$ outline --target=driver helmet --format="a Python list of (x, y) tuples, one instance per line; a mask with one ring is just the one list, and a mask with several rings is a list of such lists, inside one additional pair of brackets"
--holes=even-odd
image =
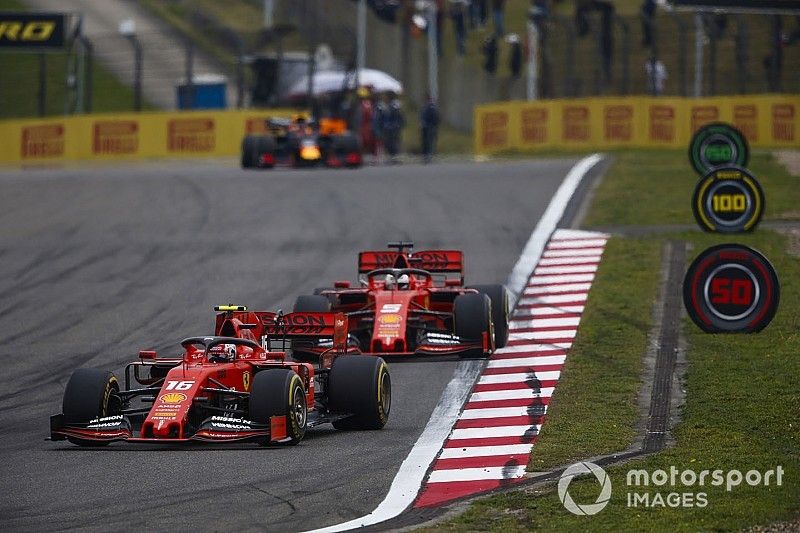
[(393, 274), (386, 274), (384, 280), (385, 290), (389, 290), (393, 289), (396, 283), (396, 280)]
[(402, 290), (405, 289), (409, 289), (410, 279), (409, 275), (404, 273), (399, 276), (397, 280), (398, 286), (398, 288)]

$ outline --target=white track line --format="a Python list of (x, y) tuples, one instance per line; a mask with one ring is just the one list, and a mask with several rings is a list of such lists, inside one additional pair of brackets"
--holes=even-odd
[(547, 247), (547, 250), (580, 249), (604, 247), (607, 241), (607, 238), (595, 238), (591, 239), (578, 239), (556, 240), (551, 240)]
[[(464, 420), (468, 419), (473, 420), (477, 419), (496, 418), (527, 416), (531, 414), (531, 409), (527, 406), (521, 406), (517, 407), (485, 408), (472, 408), (464, 410), (459, 420)], [(544, 414), (536, 412), (537, 415)]]
[(571, 347), (572, 343), (541, 344), (533, 342), (528, 345), (523, 345), (507, 346), (497, 350), (497, 354), (514, 353), (530, 353), (540, 351), (547, 351), (557, 349), (567, 349)]
[(494, 427), (472, 428), (457, 429), (453, 430), (450, 440), (474, 439), (485, 438), (508, 437), (518, 437), (526, 435), (537, 434), (541, 427), (541, 424), (531, 424), (529, 425), (499, 426)]
[(510, 333), (508, 339), (509, 341), (520, 340), (545, 341), (549, 339), (572, 338), (576, 337), (577, 329), (567, 329), (565, 330), (559, 330), (536, 332)]
[(591, 283), (572, 283), (570, 284), (547, 286), (537, 286), (539, 287), (530, 286), (524, 290), (524, 295), (528, 296), (532, 296), (570, 292), (588, 292), (591, 286)]
[(535, 379), (542, 381), (549, 381), (558, 380), (560, 377), (560, 371), (541, 371), (539, 372), (516, 373), (506, 374), (493, 374), (481, 376), (478, 381), (478, 384), (503, 383), (511, 383), (524, 382), (528, 380)]
[(564, 355), (555, 355), (551, 356), (527, 357), (491, 360), (487, 364), (487, 368), (502, 368), (522, 366), (533, 366), (556, 365), (560, 365), (564, 363), (566, 356)]
[[(330, 533), (349, 530), (383, 522), (401, 514), (416, 499), (428, 469), (448, 437), (467, 395), (471, 392), (471, 387), (481, 370), (481, 360), (461, 361), (456, 370), (456, 374), (448, 385), (421, 435), (401, 465), (384, 500), (369, 514), (346, 522), (315, 530), (314, 533)], [(581, 160), (569, 171), (531, 235), (506, 284), (510, 292), (509, 303), (512, 309), (522, 292), (532, 271), (541, 257), (545, 245), (555, 229), (575, 191), (586, 173), (603, 158), (598, 154), (593, 154)], [(524, 464), (520, 472), (513, 477), (522, 477), (526, 473)]]
[(500, 479), (514, 479), (524, 477), (526, 472), (526, 465), (517, 465), (519, 466), (507, 467), (466, 468), (451, 470), (436, 470), (432, 472), (427, 483), (454, 482)]
[[(495, 391), (477, 392), (473, 393), (469, 398), (469, 402), (476, 402), (500, 400), (532, 399), (537, 398), (546, 398), (551, 397), (554, 391), (554, 387), (544, 387), (539, 389), (512, 389)], [(457, 437), (451, 437), (452, 440)]]
[(589, 255), (591, 256), (573, 257), (560, 257), (544, 258), (540, 259), (538, 266), (542, 267), (545, 266), (573, 265), (582, 264), (598, 264), (601, 259), (601, 255)]
[(588, 293), (583, 293), (581, 294), (558, 294), (534, 297), (526, 296), (519, 300), (519, 305), (544, 304), (552, 305), (561, 303), (574, 302), (585, 302), (588, 298)]
[(546, 285), (566, 283), (592, 282), (594, 278), (594, 273), (588, 274), (572, 274), (554, 275), (540, 276), (536, 275), (530, 279), (528, 286)]
[(512, 445), (478, 446), (461, 448), (444, 448), (438, 459), (468, 458), (472, 457), (505, 456), (530, 453), (534, 444), (514, 444)]
[(482, 365), (480, 360), (465, 360), (459, 364), (452, 379), (448, 384), (421, 435), (400, 467), (385, 498), (372, 513), (350, 521), (316, 530), (316, 533), (344, 531), (379, 523), (392, 518), (403, 512), (416, 498), (427, 470), (441, 449), (453, 426), (478, 374)]
[(519, 318), (558, 314), (563, 313), (582, 313), (584, 309), (584, 305), (578, 305), (574, 306), (546, 307), (518, 309), (515, 313), (515, 317)]
[(594, 256), (598, 256), (602, 254), (604, 247), (598, 247), (596, 248), (591, 248), (568, 250), (548, 250), (543, 253), (543, 258), (576, 258)]
[[(580, 321), (580, 317), (569, 317), (565, 318), (534, 319), (536, 327), (559, 327), (578, 326)], [(527, 318), (528, 319), (519, 320), (515, 319), (510, 322), (510, 331), (517, 329), (529, 327), (533, 327), (533, 319)]]
[(529, 239), (518, 261), (515, 265), (507, 281), (506, 285), (511, 293), (509, 305), (513, 308), (519, 295), (525, 286), (531, 272), (536, 265), (550, 236), (555, 229), (575, 191), (586, 173), (603, 158), (598, 154), (594, 154), (579, 161), (569, 172), (558, 189)]

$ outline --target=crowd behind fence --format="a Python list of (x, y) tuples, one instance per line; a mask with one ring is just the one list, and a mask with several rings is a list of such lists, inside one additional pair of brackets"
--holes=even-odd
[[(507, 34), (497, 36), (493, 49), (495, 69), (487, 69), (487, 30), (466, 41), (461, 55), (458, 34), (482, 31), (444, 16), (440, 29), (442, 42), (438, 84), (443, 118), (466, 131), (472, 127), (471, 109), (476, 103), (526, 98), (529, 93), (524, 69), (520, 70), (519, 50), (538, 50), (536, 94), (540, 99), (643, 94), (666, 96), (705, 96), (766, 93), (800, 94), (800, 17), (784, 15), (704, 15), (698, 22), (692, 13), (660, 11), (624, 17), (612, 11), (594, 10), (572, 16), (550, 14), (534, 17), (538, 38), (535, 48), (525, 34), (512, 38)], [(318, 46), (328, 44), (336, 66), (347, 69), (355, 64), (356, 4), (349, 0), (305, 0), (301, 2), (281, 2), (277, 15), (280, 31), (237, 33), (197, 11), (189, 14), (192, 29), (205, 40), (199, 43), (190, 35), (183, 35), (183, 49), (137, 51), (136, 43), (119, 35), (100, 36), (78, 43), (63, 53), (0, 55), (5, 74), (0, 82), (0, 104), (22, 116), (78, 112), (135, 110), (177, 101), (176, 87), (183, 79), (192, 83), (194, 56), (200, 50), (210, 55), (230, 82), (229, 108), (286, 104), (281, 94), (287, 86), (285, 62), (294, 64), (293, 77), (318, 70)], [(403, 82), (407, 98), (421, 106), (428, 90), (427, 40), (412, 23), (411, 11), (400, 9), (390, 17), (370, 13), (367, 29), (367, 66), (385, 70)], [(129, 93), (109, 99), (109, 91), (120, 91), (110, 76), (98, 75), (98, 64), (130, 88)], [(166, 54), (183, 54), (183, 67), (175, 71), (161, 65)], [(697, 86), (696, 49), (700, 38), (702, 83)], [(18, 87), (39, 87), (35, 95), (28, 91), (22, 102)], [(293, 57), (285, 42), (292, 42), (303, 54)], [(164, 94), (147, 97), (157, 87)]]

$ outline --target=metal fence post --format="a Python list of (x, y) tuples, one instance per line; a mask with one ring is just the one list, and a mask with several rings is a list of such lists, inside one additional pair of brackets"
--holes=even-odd
[(85, 71), (84, 78), (84, 100), (83, 105), (85, 112), (90, 113), (93, 111), (93, 55), (94, 49), (90, 40), (82, 33), (78, 38), (81, 44), (84, 57), (84, 67)]
[(185, 74), (186, 80), (184, 92), (185, 97), (184, 104), (184, 109), (194, 109), (194, 96), (195, 96), (193, 76), (194, 56), (194, 46), (190, 39), (186, 41), (185, 58)]
[(142, 54), (142, 46), (135, 34), (131, 33), (125, 35), (131, 44), (134, 50), (134, 111), (141, 111), (142, 103), (142, 65), (143, 61)]
[(746, 94), (747, 90), (748, 73), (746, 67), (747, 63), (748, 41), (748, 27), (745, 18), (741, 15), (736, 15), (737, 27), (737, 31), (735, 39), (736, 61), (738, 77), (738, 92), (741, 94)]
[[(577, 40), (575, 29), (570, 19), (562, 16), (553, 16), (552, 19), (556, 24), (560, 26), (565, 37), (564, 54), (564, 91), (562, 96), (567, 97), (573, 97), (578, 95), (574, 74), (575, 60), (575, 41)], [(559, 95), (553, 94), (547, 96), (555, 97)], [(550, 41), (551, 46), (553, 41)]]
[(687, 46), (687, 39), (688, 31), (686, 23), (673, 11), (669, 11), (671, 16), (678, 29), (678, 43), (679, 47), (678, 56), (678, 65), (680, 84), (680, 96), (688, 96), (688, 79)]
[(46, 113), (47, 83), (47, 55), (44, 53), (39, 53), (39, 81), (38, 104), (38, 117), (44, 117)]
[(620, 84), (620, 94), (625, 95), (629, 94), (630, 90), (630, 28), (628, 23), (622, 18), (615, 14), (615, 19), (622, 31), (622, 43), (621, 50), (622, 74)]

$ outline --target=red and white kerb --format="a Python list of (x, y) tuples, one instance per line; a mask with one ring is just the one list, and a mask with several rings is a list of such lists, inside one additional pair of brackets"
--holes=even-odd
[(609, 236), (601, 233), (571, 230), (556, 230), (551, 237), (519, 300), (510, 320), (508, 345), (493, 354), (478, 379), (462, 411), (423, 485), (413, 507), (434, 507), (455, 499), (513, 484), (524, 479), (529, 456), (544, 421), (548, 406), (579, 325), (587, 298)]

